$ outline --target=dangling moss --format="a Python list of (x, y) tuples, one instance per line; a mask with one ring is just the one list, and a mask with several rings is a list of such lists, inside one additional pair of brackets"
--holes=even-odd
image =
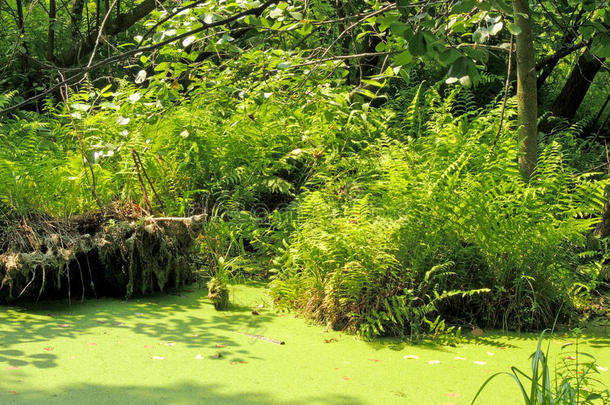
[[(93, 216), (91, 220), (54, 221), (45, 217), (42, 222), (29, 219), (14, 224), (17, 231), (8, 242), (0, 240), (0, 302), (22, 298), (38, 298), (42, 296), (59, 296), (68, 291), (84, 296), (97, 295), (96, 290), (105, 295), (129, 297), (163, 290), (168, 287), (175, 288), (194, 281), (197, 273), (195, 267), (197, 251), (195, 237), (199, 230), (195, 226), (204, 216), (189, 218), (151, 218), (137, 222), (112, 218), (102, 218)], [(3, 241), (8, 248), (3, 249)]]

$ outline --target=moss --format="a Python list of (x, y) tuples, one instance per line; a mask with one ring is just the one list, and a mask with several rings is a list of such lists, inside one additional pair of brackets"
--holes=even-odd
[[(0, 251), (0, 302), (23, 298), (35, 298), (66, 295), (88, 296), (96, 294), (96, 290), (106, 295), (126, 297), (138, 296), (169, 288), (177, 288), (195, 280), (196, 246), (195, 238), (197, 221), (186, 221), (179, 218), (149, 219), (137, 222), (110, 218), (103, 220), (93, 215), (89, 220), (95, 222), (87, 224), (87, 219), (80, 218), (76, 221), (29, 220), (18, 227), (19, 231), (4, 243), (8, 248)], [(95, 232), (90, 234), (82, 231)]]

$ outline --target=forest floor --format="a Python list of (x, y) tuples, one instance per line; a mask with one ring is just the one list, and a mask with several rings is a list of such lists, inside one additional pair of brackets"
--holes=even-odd
[[(411, 345), (390, 339), (367, 342), (337, 331), (326, 331), (323, 326), (311, 325), (290, 313), (274, 313), (262, 285), (238, 285), (231, 288), (232, 310), (216, 312), (207, 299), (205, 290), (193, 287), (176, 294), (162, 294), (126, 301), (106, 299), (84, 301), (59, 301), (0, 308), (0, 404), (169, 404), (173, 405), (208, 404), (469, 404), (482, 383), (495, 372), (508, 371), (513, 365), (529, 372), (529, 356), (536, 348), (538, 334), (506, 334), (488, 331), (481, 337), (467, 336), (464, 342), (455, 347), (426, 344)], [(610, 336), (583, 337), (580, 349), (597, 357), (600, 373), (595, 375), (605, 384), (610, 386)], [(500, 376), (489, 385), (478, 403), (499, 405), (520, 403), (518, 388), (508, 376)], [(545, 343), (550, 342), (551, 364), (560, 363), (560, 348), (571, 339), (566, 336), (551, 336)], [(253, 337), (259, 336), (285, 341), (283, 345)]]

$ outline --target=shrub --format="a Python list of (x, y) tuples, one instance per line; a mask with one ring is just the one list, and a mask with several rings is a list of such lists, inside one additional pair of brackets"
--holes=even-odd
[[(305, 186), (308, 190), (297, 199), (296, 227), (276, 261), (276, 275), (271, 291), (277, 305), (297, 308), (317, 320), (368, 335), (419, 333), (427, 318), (436, 314), (458, 317), (482, 324), (515, 328), (539, 328), (552, 322), (557, 311), (571, 307), (568, 292), (573, 282), (579, 252), (603, 208), (605, 183), (590, 175), (578, 175), (565, 161), (563, 147), (551, 140), (541, 152), (536, 173), (528, 183), (522, 179), (517, 166), (517, 146), (514, 127), (505, 127), (497, 138), (500, 110), (494, 105), (483, 111), (465, 111), (453, 107), (460, 90), (455, 90), (443, 100), (434, 89), (417, 95), (418, 100), (400, 120), (404, 123), (355, 154), (339, 156), (314, 175)], [(508, 119), (515, 117), (511, 101), (507, 111)], [(428, 121), (424, 126), (415, 125), (423, 116)], [(404, 137), (405, 125), (409, 135)]]

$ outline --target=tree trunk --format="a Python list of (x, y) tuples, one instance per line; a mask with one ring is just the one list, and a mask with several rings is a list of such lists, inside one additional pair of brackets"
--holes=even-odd
[(513, 0), (514, 21), (521, 30), (516, 37), (517, 77), (517, 91), (519, 152), (520, 150), (519, 163), (520, 169), (525, 179), (529, 178), (534, 170), (537, 159), (537, 83), (533, 42), (531, 26), (531, 18), (528, 0)]
[[(115, 35), (128, 29), (141, 19), (145, 17), (156, 8), (157, 4), (162, 4), (163, 1), (158, 2), (155, 0), (145, 0), (126, 14), (122, 14), (119, 20), (115, 19), (107, 22), (105, 26), (101, 28), (104, 34), (110, 36)], [(77, 64), (80, 57), (92, 51), (98, 35), (97, 30), (78, 42), (67, 52), (60, 58), (63, 66), (72, 66)]]
[(48, 35), (47, 48), (47, 52), (46, 56), (47, 60), (52, 62), (54, 59), (55, 37), (56, 13), (56, 0), (49, 0), (49, 18)]
[(582, 102), (592, 82), (602, 65), (602, 61), (598, 58), (593, 57), (587, 49), (580, 57), (576, 65), (572, 70), (561, 92), (555, 101), (551, 109), (553, 115), (570, 119), (572, 119)]
[(81, 37), (80, 29), (80, 25), (82, 20), (84, 7), (85, 5), (85, 0), (74, 0), (72, 7), (72, 11), (70, 17), (71, 21), (72, 31), (73, 38)]

